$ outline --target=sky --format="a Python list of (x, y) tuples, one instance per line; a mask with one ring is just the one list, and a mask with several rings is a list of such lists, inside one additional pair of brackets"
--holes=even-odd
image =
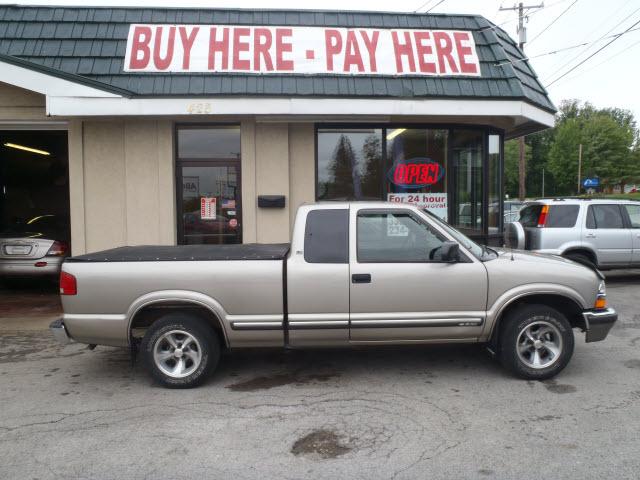
[[(632, 110), (640, 124), (640, 93), (638, 87), (640, 75), (640, 0), (544, 0), (544, 8), (528, 10), (526, 53), (536, 73), (548, 90), (553, 102), (557, 105), (564, 99), (578, 99), (590, 102), (599, 108), (616, 107)], [(366, 10), (411, 12), (456, 13), (480, 14), (503, 28), (516, 39), (517, 11), (500, 11), (500, 7), (514, 7), (514, 0), (396, 0), (392, 2), (379, 0), (272, 0), (268, 2), (252, 0), (105, 0), (34, 0), (30, 1), (0, 0), (0, 4), (66, 5), (195, 7), (327, 9), (344, 10)], [(562, 78), (553, 82), (602, 47), (606, 47)], [(547, 53), (583, 44), (589, 44), (553, 54)], [(631, 27), (631, 31), (619, 37), (609, 37)], [(539, 5), (543, 0), (534, 0), (524, 5)], [(614, 39), (608, 47), (604, 45)]]

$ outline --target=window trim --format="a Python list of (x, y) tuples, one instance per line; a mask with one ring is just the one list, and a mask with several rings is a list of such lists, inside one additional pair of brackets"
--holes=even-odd
[[(363, 214), (385, 214), (406, 214), (419, 224), (421, 224), (428, 228), (429, 231), (444, 242), (447, 241), (455, 241), (444, 234), (439, 230), (419, 216), (415, 214), (412, 210), (399, 208), (388, 209), (384, 208), (364, 208), (358, 210), (355, 215), (356, 223), (356, 237), (355, 241), (356, 263), (361, 264), (448, 264), (451, 262), (429, 260), (425, 261), (410, 260), (396, 261), (364, 261), (360, 259), (359, 244), (358, 242), (360, 234), (358, 218)], [(462, 245), (460, 245), (460, 252), (461, 258), (459, 263), (469, 263)]]

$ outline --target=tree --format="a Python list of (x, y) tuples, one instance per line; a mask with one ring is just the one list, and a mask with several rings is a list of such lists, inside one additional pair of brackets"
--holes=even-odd
[(364, 167), (361, 181), (363, 198), (370, 199), (380, 199), (382, 184), (382, 174), (381, 143), (379, 135), (373, 134), (366, 137), (363, 147)]
[(360, 174), (357, 167), (357, 157), (350, 140), (347, 135), (342, 134), (333, 153), (333, 157), (332, 162), (329, 167), (333, 180), (331, 187), (334, 191), (332, 198), (359, 199), (362, 197)]

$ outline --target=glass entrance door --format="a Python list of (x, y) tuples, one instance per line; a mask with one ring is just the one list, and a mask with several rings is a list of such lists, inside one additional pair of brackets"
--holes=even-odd
[(180, 244), (225, 244), (242, 243), (241, 229), (240, 200), (240, 173), (239, 162), (182, 162), (178, 167), (179, 182), (182, 186), (178, 212), (178, 231)]

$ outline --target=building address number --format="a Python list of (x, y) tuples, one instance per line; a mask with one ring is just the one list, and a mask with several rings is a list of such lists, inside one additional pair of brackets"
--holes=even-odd
[(211, 103), (207, 102), (202, 103), (192, 103), (187, 106), (187, 112), (190, 114), (208, 114), (212, 112)]

